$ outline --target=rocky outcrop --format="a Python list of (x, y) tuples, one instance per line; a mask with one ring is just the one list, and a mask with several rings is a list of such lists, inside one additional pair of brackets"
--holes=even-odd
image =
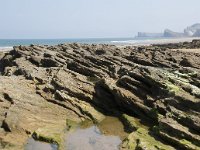
[[(63, 149), (63, 131), (67, 128), (66, 126), (72, 123), (78, 123), (85, 120), (90, 120), (94, 123), (101, 122), (105, 115), (117, 115), (131, 134), (122, 142), (121, 149), (147, 149), (151, 150), (156, 149), (200, 149), (200, 61), (200, 53), (198, 49), (196, 53), (181, 51), (181, 48), (200, 48), (200, 41), (196, 40), (190, 43), (186, 43), (146, 46), (147, 47), (119, 47), (111, 45), (65, 44), (61, 44), (54, 46), (41, 46), (35, 45), (14, 47), (12, 51), (2, 55), (1, 61), (0, 92), (0, 122), (1, 126), (0, 135), (0, 149), (21, 149), (29, 136), (33, 135), (35, 138), (57, 143), (59, 145), (59, 149)], [(137, 125), (136, 120), (140, 120), (141, 125)]]

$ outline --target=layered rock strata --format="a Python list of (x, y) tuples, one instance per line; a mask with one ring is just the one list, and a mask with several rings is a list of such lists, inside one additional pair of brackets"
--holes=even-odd
[[(35, 45), (14, 47), (12, 51), (0, 55), (0, 69), (1, 73), (0, 80), (0, 149), (22, 149), (28, 138), (32, 135), (37, 139), (41, 139), (45, 141), (57, 143), (59, 145), (59, 149), (63, 149), (63, 133), (66, 129), (66, 125), (77, 123), (86, 120), (90, 120), (96, 123), (100, 122), (104, 119), (105, 115), (117, 115), (121, 120), (130, 133), (121, 145), (121, 149), (147, 149), (151, 150), (158, 149), (191, 149), (196, 150), (200, 149), (200, 48), (200, 41), (196, 40), (190, 43), (186, 43), (146, 46), (144, 47), (119, 47), (112, 45), (62, 44), (54, 46), (43, 46)], [(196, 52), (181, 51), (184, 48), (191, 49), (196, 49)], [(136, 124), (135, 118), (140, 119), (140, 125)]]

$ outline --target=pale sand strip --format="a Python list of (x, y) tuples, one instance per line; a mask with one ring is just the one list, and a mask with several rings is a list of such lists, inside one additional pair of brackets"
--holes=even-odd
[(140, 43), (139, 42), (141, 41), (138, 41), (138, 44), (137, 42), (135, 43), (131, 43), (131, 41), (129, 41), (122, 43), (124, 42), (117, 44), (113, 44), (120, 47), (129, 46), (148, 46), (154, 44), (166, 44), (173, 43), (188, 42), (193, 42), (191, 41), (196, 39), (200, 40), (200, 37), (189, 37), (187, 38), (177, 38), (161, 39), (155, 39), (145, 40)]
[(197, 38), (191, 37), (193, 38), (179, 38), (165, 39), (151, 40), (149, 40), (149, 44), (165, 44), (172, 43), (187, 42), (192, 42), (192, 40), (196, 39), (200, 39), (200, 37), (195, 37)]
[(190, 52), (195, 53), (200, 53), (200, 49), (170, 49), (173, 51), (178, 51), (190, 53)]

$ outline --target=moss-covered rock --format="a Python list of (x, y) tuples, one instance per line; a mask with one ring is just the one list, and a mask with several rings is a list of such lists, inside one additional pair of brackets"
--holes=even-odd
[(68, 119), (66, 119), (66, 127), (67, 131), (69, 131), (75, 129), (78, 125), (79, 124), (75, 121)]
[(127, 129), (129, 131), (134, 131), (138, 129), (140, 125), (139, 120), (140, 119), (137, 119), (126, 114), (122, 114), (121, 116), (120, 114), (120, 118)]
[(161, 142), (155, 138), (151, 135), (150, 135), (148, 130), (143, 128), (138, 128), (136, 131), (131, 133), (123, 142), (121, 146), (121, 150), (175, 150), (174, 148), (168, 145)]
[(50, 127), (40, 128), (36, 130), (33, 134), (33, 138), (36, 140), (40, 141), (44, 141), (44, 142), (57, 144), (59, 149), (61, 150), (65, 147), (63, 147), (64, 131), (63, 128), (61, 128), (57, 126), (52, 126)]

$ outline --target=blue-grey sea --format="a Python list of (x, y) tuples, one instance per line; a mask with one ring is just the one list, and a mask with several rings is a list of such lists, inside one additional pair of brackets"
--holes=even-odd
[(181, 38), (162, 38), (164, 37), (156, 38), (149, 38), (151, 37), (145, 38), (140, 38), (134, 37), (136, 38), (91, 38), (73, 39), (0, 39), (0, 49), (12, 48), (13, 46), (24, 45), (28, 45), (32, 44), (37, 45), (55, 45), (63, 43), (77, 43), (96, 44), (106, 44), (125, 45), (130, 44), (133, 45), (138, 45), (153, 44), (160, 43), (165, 42), (163, 43), (178, 42), (190, 41), (193, 39)]
[(91, 43), (98, 44), (128, 44), (133, 43), (131, 44), (138, 43), (142, 43), (148, 40), (147, 38), (84, 38), (82, 39), (0, 39), (0, 48), (7, 48), (19, 45), (28, 45), (32, 44), (49, 45), (54, 45), (62, 43), (82, 43), (93, 44)]
[(113, 44), (121, 41), (125, 41), (132, 40), (131, 38), (87, 38), (83, 39), (0, 39), (0, 48), (10, 47), (20, 45), (28, 45), (33, 44), (50, 45), (54, 45), (62, 43), (85, 43), (89, 44), (93, 43), (95, 44), (99, 43), (108, 44), (114, 43)]

